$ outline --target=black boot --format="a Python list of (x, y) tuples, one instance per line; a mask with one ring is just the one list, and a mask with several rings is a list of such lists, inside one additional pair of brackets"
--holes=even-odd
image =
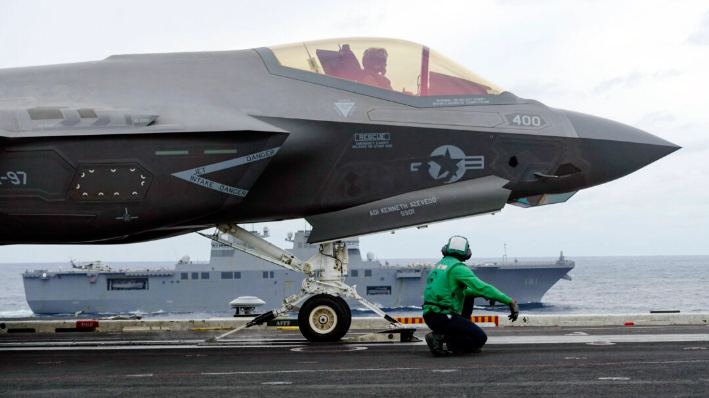
[(436, 357), (441, 357), (448, 356), (449, 352), (443, 348), (444, 340), (443, 336), (439, 334), (433, 332), (426, 335), (425, 338), (426, 342), (431, 353)]

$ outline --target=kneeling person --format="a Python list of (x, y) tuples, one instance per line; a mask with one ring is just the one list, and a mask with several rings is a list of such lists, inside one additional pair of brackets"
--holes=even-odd
[(517, 303), (494, 287), (480, 280), (463, 262), (472, 257), (467, 238), (453, 235), (442, 249), (443, 258), (430, 272), (424, 294), (423, 317), (426, 324), (433, 332), (426, 335), (426, 343), (434, 356), (445, 356), (452, 352), (456, 354), (478, 352), (488, 339), (484, 331), (470, 320), (474, 297), (483, 297), (507, 304), (511, 311), (510, 320), (515, 321), (519, 313)]

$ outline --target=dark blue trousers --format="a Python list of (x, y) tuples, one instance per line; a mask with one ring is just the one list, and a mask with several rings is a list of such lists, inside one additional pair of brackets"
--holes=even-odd
[(454, 314), (440, 314), (431, 312), (425, 315), (424, 319), (427, 325), (433, 332), (444, 335), (445, 342), (448, 350), (455, 352), (471, 352), (483, 346), (487, 340), (487, 335), (481, 328), (469, 320), (472, 313), (473, 302), (474, 298), (472, 296), (467, 298), (463, 310), (462, 316)]

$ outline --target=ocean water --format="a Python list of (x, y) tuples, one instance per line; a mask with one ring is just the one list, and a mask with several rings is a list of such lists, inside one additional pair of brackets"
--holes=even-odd
[[(595, 314), (648, 313), (653, 310), (678, 310), (684, 313), (709, 312), (709, 256), (624, 256), (620, 257), (568, 257), (576, 262), (576, 268), (569, 273), (573, 280), (561, 280), (548, 291), (541, 304), (520, 305), (521, 313), (538, 314)], [(26, 303), (21, 274), (27, 269), (41, 269), (58, 270), (61, 265), (66, 270), (68, 263), (18, 264), (0, 264), (0, 318), (43, 317), (33, 314)], [(145, 318), (206, 318), (232, 316), (230, 310), (210, 313), (163, 313), (143, 314)], [(148, 263), (109, 263), (115, 268), (172, 268), (172, 262), (152, 262)], [(392, 316), (420, 316), (420, 308), (386, 309)], [(508, 313), (506, 308), (489, 309), (481, 307), (474, 310), (476, 314)], [(389, 259), (390, 264), (416, 262), (434, 262), (438, 259)], [(353, 316), (377, 316), (370, 311), (354, 310)], [(520, 261), (550, 261), (556, 258), (519, 258)], [(500, 259), (473, 259), (472, 262), (495, 261)], [(515, 292), (504, 292), (513, 298)]]

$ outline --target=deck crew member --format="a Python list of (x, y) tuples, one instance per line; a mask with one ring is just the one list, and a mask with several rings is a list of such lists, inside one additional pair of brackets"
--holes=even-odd
[(484, 331), (470, 320), (473, 307), (472, 303), (475, 297), (483, 297), (506, 304), (510, 307), (509, 319), (514, 322), (520, 313), (516, 302), (496, 288), (480, 280), (463, 262), (472, 257), (467, 238), (453, 235), (442, 249), (443, 258), (430, 272), (424, 294), (423, 316), (425, 323), (433, 331), (425, 336), (429, 349), (434, 356), (480, 352), (480, 348), (487, 342), (487, 336)]

